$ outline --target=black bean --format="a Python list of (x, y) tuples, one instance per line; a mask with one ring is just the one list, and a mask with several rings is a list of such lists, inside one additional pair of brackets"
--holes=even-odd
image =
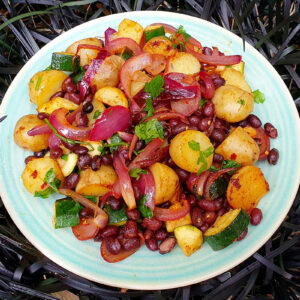
[(73, 152), (78, 155), (80, 155), (87, 154), (89, 150), (87, 147), (76, 144), (72, 149), (72, 153)]
[(103, 164), (109, 166), (107, 165), (112, 165), (113, 161), (113, 160), (110, 154), (108, 153), (102, 156), (102, 162)]
[(48, 150), (46, 149), (40, 151), (34, 152), (34, 156), (38, 158), (40, 158), (44, 157)]
[(186, 130), (187, 129), (187, 125), (183, 123), (179, 123), (176, 125), (171, 127), (171, 131), (172, 135), (176, 135)]
[(204, 118), (202, 119), (201, 119), (198, 125), (199, 130), (202, 131), (206, 131), (209, 127), (211, 120), (210, 118)]
[(97, 155), (93, 157), (91, 163), (91, 167), (93, 171), (96, 171), (100, 169), (101, 165), (101, 160), (102, 160), (100, 156), (98, 155)]
[(224, 159), (224, 158), (221, 154), (215, 153), (214, 152), (213, 161), (213, 162), (218, 163), (220, 163), (221, 164)]
[(84, 155), (79, 155), (78, 158), (77, 165), (80, 170), (83, 170), (89, 168), (91, 164), (91, 158), (89, 154), (82, 154)]
[(224, 140), (226, 136), (225, 137), (225, 133), (222, 129), (215, 128), (212, 132), (210, 138), (215, 141), (219, 143), (220, 143)]
[(57, 147), (59, 148), (51, 148), (50, 151), (50, 157), (54, 159), (56, 159), (62, 156), (63, 152), (61, 148)]
[(189, 122), (192, 126), (198, 126), (200, 119), (200, 118), (196, 116), (192, 116), (188, 118)]
[(83, 106), (83, 112), (87, 114), (92, 112), (94, 107), (93, 108), (93, 104), (90, 102), (86, 102)]

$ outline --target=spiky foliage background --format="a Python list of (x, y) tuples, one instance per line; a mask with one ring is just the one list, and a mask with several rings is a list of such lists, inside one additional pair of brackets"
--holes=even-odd
[[(236, 33), (259, 50), (275, 67), (288, 87), (298, 107), (300, 106), (300, 87), (299, 66), (300, 58), (299, 43), (300, 23), (299, 0), (292, 1), (272, 0), (237, 0), (233, 1), (217, 0), (108, 0), (61, 1), (53, 0), (1, 0), (0, 8), (0, 102), (15, 75), (31, 56), (47, 43), (62, 32), (82, 23), (109, 14), (135, 10), (159, 10), (174, 11), (199, 17), (220, 25)], [(215, 299), (300, 299), (300, 195), (299, 190), (295, 201), (285, 221), (269, 241), (253, 256), (237, 267), (213, 279), (187, 287), (162, 291), (126, 291), (97, 284), (72, 274), (56, 265), (45, 257), (26, 240), (12, 222), (0, 199), (0, 299), (62, 299), (63, 295), (69, 299), (80, 299), (84, 300), (101, 299), (115, 300), (124, 299)]]

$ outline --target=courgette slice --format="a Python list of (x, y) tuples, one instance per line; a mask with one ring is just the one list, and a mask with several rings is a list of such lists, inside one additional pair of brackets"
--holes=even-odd
[(62, 52), (54, 52), (52, 55), (51, 65), (51, 69), (59, 70), (63, 71), (78, 72), (80, 69), (80, 58), (79, 56), (74, 59), (74, 63), (73, 64), (73, 59), (74, 55)]
[(242, 209), (231, 210), (223, 215), (218, 217), (213, 225), (205, 232), (204, 237), (205, 235), (205, 240), (211, 247), (214, 251), (220, 250), (230, 245), (234, 240), (238, 238), (241, 234), (247, 227), (249, 223), (249, 217), (246, 212)]
[(165, 31), (163, 26), (161, 26), (151, 29), (146, 28), (145, 33), (145, 39), (147, 43), (150, 39), (151, 39), (158, 36), (163, 36), (165, 35)]

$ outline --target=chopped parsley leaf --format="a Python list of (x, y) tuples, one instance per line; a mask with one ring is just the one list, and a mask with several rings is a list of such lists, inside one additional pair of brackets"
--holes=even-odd
[(266, 99), (264, 94), (258, 89), (254, 91), (253, 90), (254, 102), (258, 104), (260, 103), (264, 103)]

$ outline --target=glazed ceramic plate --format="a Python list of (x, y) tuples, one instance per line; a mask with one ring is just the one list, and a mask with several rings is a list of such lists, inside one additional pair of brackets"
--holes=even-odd
[[(0, 161), (1, 165), (0, 180), (0, 191), (4, 204), (12, 218), (22, 232), (42, 253), (61, 266), (81, 276), (100, 283), (119, 287), (148, 290), (173, 288), (199, 282), (213, 277), (226, 271), (242, 262), (262, 246), (271, 236), (280, 225), (293, 202), (299, 182), (300, 172), (300, 136), (298, 115), (289, 91), (275, 70), (263, 56), (247, 43), (245, 52), (240, 38), (218, 26), (194, 17), (166, 12), (148, 12), (144, 11), (112, 15), (85, 23), (61, 35), (40, 50), (21, 70), (11, 85), (1, 106), (0, 117), (4, 115), (9, 116), (0, 124)], [(278, 130), (279, 137), (271, 142), (271, 146), (280, 150), (280, 157), (276, 166), (270, 166), (266, 161), (257, 164), (261, 167), (270, 186), (270, 193), (263, 198), (259, 204), (264, 216), (259, 227), (249, 226), (249, 233), (243, 241), (235, 243), (223, 250), (215, 252), (205, 243), (199, 251), (188, 257), (184, 256), (178, 246), (170, 253), (165, 255), (149, 251), (145, 246), (129, 258), (119, 263), (109, 264), (101, 258), (99, 244), (92, 241), (80, 242), (73, 235), (71, 229), (54, 230), (52, 226), (53, 206), (54, 196), (48, 199), (35, 198), (22, 186), (21, 175), (24, 168), (24, 158), (30, 154), (15, 145), (13, 139), (14, 126), (19, 118), (26, 114), (35, 113), (35, 106), (29, 101), (28, 90), (29, 79), (37, 72), (44, 69), (50, 64), (52, 51), (62, 51), (75, 41), (86, 37), (103, 36), (106, 28), (111, 27), (117, 29), (118, 25), (124, 18), (132, 19), (145, 26), (155, 22), (163, 22), (177, 27), (181, 25), (204, 45), (215, 46), (229, 54), (241, 54), (246, 64), (245, 76), (253, 90), (258, 89), (264, 93), (267, 99), (265, 103), (255, 105), (254, 113), (260, 117), (263, 123), (270, 121)]]

